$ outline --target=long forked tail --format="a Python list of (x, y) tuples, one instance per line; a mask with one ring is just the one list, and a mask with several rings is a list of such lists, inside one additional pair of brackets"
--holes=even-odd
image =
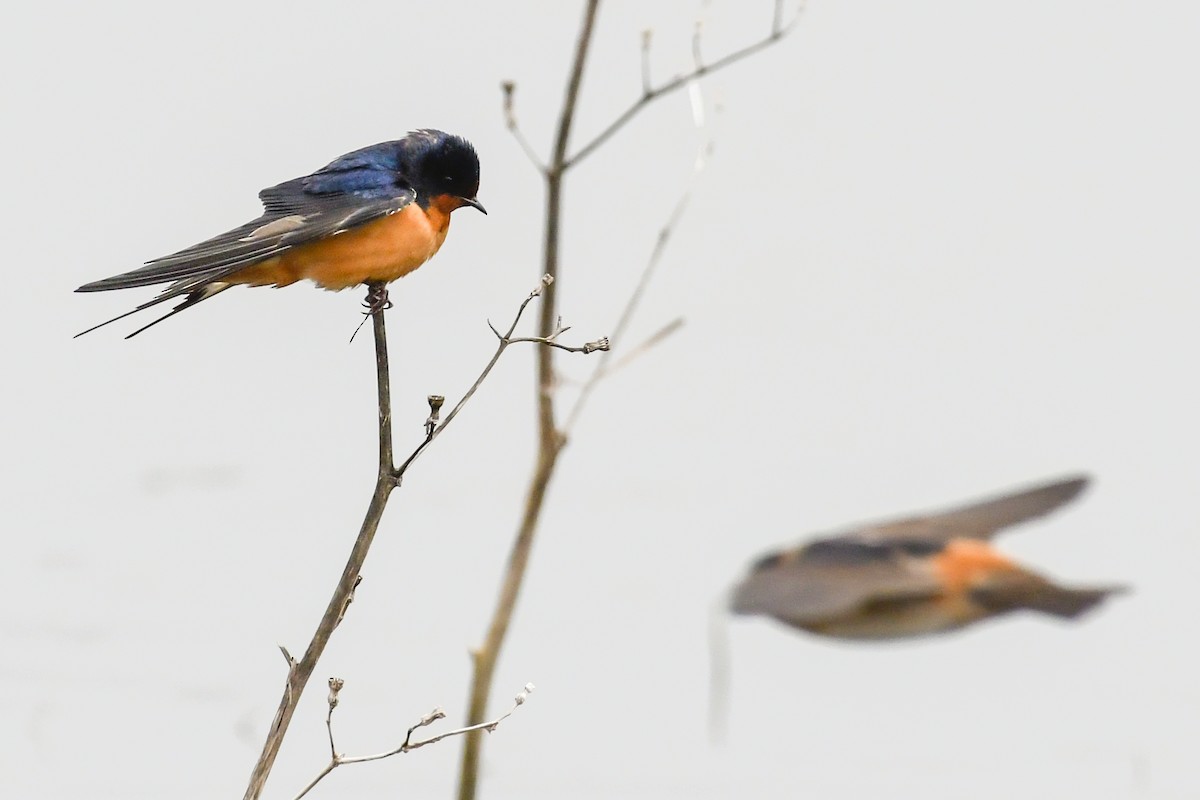
[[(129, 339), (184, 310), (189, 308), (229, 288), (234, 284), (214, 282), (193, 290), (186, 295), (185, 299), (166, 314), (135, 330), (124, 338)], [(143, 310), (169, 299), (169, 295), (151, 300), (138, 306), (131, 310), (78, 333), (72, 338), (78, 338), (86, 334), (123, 319)]]
[(1129, 588), (1119, 586), (1091, 588), (1078, 588), (1064, 587), (1051, 584), (1030, 596), (1026, 607), (1066, 619), (1074, 619), (1098, 605), (1110, 596), (1127, 592)]
[(971, 590), (972, 598), (994, 611), (1002, 612), (1026, 609), (1038, 611), (1062, 618), (1074, 619), (1096, 606), (1112, 595), (1128, 592), (1128, 588), (1121, 586), (1097, 587), (1071, 587), (1061, 586), (1032, 572), (1018, 571), (1002, 576), (998, 576)]

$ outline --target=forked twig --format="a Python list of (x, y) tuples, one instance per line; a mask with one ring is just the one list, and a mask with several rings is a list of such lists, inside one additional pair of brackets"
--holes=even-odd
[[(373, 494), (366, 515), (338, 583), (314, 634), (302, 657), (296, 660), (285, 647), (280, 647), (289, 668), (282, 697), (259, 758), (254, 767), (244, 796), (245, 800), (256, 800), (260, 795), (272, 768), (302, 694), (325, 648), (348, 609), (361, 578), (360, 574), (392, 490), (398, 486), (406, 470), (458, 414), (488, 376), (511, 341), (503, 342), (469, 390), (444, 419), (438, 421), (444, 398), (434, 395), (429, 396), (430, 415), (425, 422), (426, 437), (399, 468), (394, 463), (389, 364), (385, 324), (386, 292), (383, 284), (370, 284), (368, 295), (372, 308), (377, 383), (379, 444), (377, 477)], [(548, 283), (544, 280), (521, 304), (508, 333), (510, 340), (525, 309)]]
[(602, 338), (577, 346), (564, 345), (556, 341), (556, 337), (571, 329), (560, 325), (551, 335), (542, 337), (517, 337), (513, 336), (526, 308), (532, 300), (540, 296), (543, 290), (554, 282), (550, 275), (544, 275), (538, 285), (523, 301), (506, 332), (501, 334), (489, 320), (487, 324), (498, 339), (497, 349), (476, 380), (459, 401), (439, 424), (436, 409), (426, 423), (426, 437), (394, 472), (394, 478), (399, 484), (408, 468), (442, 432), (450, 424), (487, 378), (506, 349), (513, 344), (524, 343), (538, 344), (563, 350), (568, 352), (588, 354), (598, 351), (609, 351), (609, 338)]
[[(574, 166), (591, 154), (628, 123), (646, 106), (692, 81), (720, 70), (768, 47), (779, 41), (792, 31), (801, 17), (802, 7), (788, 24), (783, 24), (783, 0), (775, 0), (771, 31), (766, 37), (709, 63), (699, 63), (690, 71), (671, 79), (656, 87), (647, 88), (644, 82), (642, 95), (634, 101), (607, 126), (564, 162), (563, 169)], [(700, 50), (698, 29), (693, 38), (693, 52), (698, 61)]]
[(326, 725), (331, 755), (330, 761), (313, 780), (296, 795), (295, 800), (300, 800), (306, 795), (322, 780), (340, 766), (381, 760), (409, 752), (445, 739), (477, 731), (493, 732), (498, 726), (524, 704), (535, 688), (532, 683), (527, 683), (515, 697), (511, 709), (491, 721), (454, 729), (423, 740), (412, 741), (414, 732), (445, 718), (446, 714), (441, 708), (435, 708), (409, 727), (402, 743), (397, 747), (384, 752), (361, 756), (346, 756), (338, 753), (332, 729), (332, 713), (339, 703), (339, 694), (344, 685), (342, 678), (329, 678), (328, 684), (330, 689), (327, 701)]
[[(600, 0), (586, 0), (549, 162), (541, 170), (547, 193), (543, 249), (543, 273), (558, 279), (562, 218), (563, 178), (567, 171), (596, 150), (654, 100), (778, 42), (794, 28), (796, 21), (783, 25), (783, 0), (775, 0), (770, 33), (763, 39), (708, 64), (700, 63), (690, 72), (653, 88), (649, 74), (650, 37), (642, 34), (642, 95), (572, 156), (568, 152), (587, 57), (592, 41)], [(566, 438), (560, 425), (555, 404), (556, 376), (552, 346), (538, 348), (535, 384), (538, 426), (538, 445), (536, 462), (528, 486), (524, 508), (500, 585), (499, 596), (481, 646), (474, 652), (468, 723), (477, 723), (485, 714), (493, 675), (517, 603), (546, 495)], [(467, 735), (460, 767), (458, 800), (473, 800), (478, 786), (482, 741), (478, 735)], [(553, 336), (557, 327), (557, 292), (553, 285), (545, 295), (539, 319), (538, 333), (543, 339)], [(668, 326), (664, 336), (678, 326)], [(511, 105), (506, 107), (506, 117), (511, 111)]]
[(547, 168), (531, 144), (526, 138), (520, 128), (515, 113), (515, 97), (516, 85), (514, 81), (504, 81), (501, 85), (504, 100), (503, 105), (506, 126), (518, 143), (533, 166), (540, 172), (545, 174)]
[[(620, 344), (662, 259), (673, 233), (683, 216), (702, 175), (707, 168), (713, 148), (713, 138), (707, 126), (703, 93), (698, 79), (689, 84), (693, 123), (699, 135), (699, 142), (690, 178), (656, 237), (655, 243), (639, 277), (637, 284), (627, 299), (610, 338)], [(562, 425), (562, 430), (565, 436), (572, 430), (589, 398), (600, 382), (618, 369), (644, 353), (682, 327), (683, 319), (676, 319), (634, 348), (625, 350), (619, 362), (611, 363), (613, 352), (604, 353), (583, 385)], [(698, 45), (695, 57), (699, 59)], [(696, 31), (698, 37), (700, 28), (698, 24)]]

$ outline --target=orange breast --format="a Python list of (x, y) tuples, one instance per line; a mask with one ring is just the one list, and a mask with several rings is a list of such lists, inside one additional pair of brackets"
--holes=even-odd
[(374, 281), (391, 282), (411, 272), (431, 258), (441, 246), (448, 232), (450, 212), (445, 203), (433, 202), (426, 211), (414, 203), (394, 214), (340, 234), (299, 246), (276, 257), (248, 268), (229, 278), (232, 283), (284, 286), (307, 278), (325, 289), (338, 290)]

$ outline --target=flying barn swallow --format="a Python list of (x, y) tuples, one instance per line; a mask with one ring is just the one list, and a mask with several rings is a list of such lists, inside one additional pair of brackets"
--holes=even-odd
[(141, 268), (80, 286), (76, 291), (90, 292), (169, 284), (157, 297), (120, 316), (89, 329), (85, 333), (172, 298), (185, 298), (172, 311), (130, 334), (128, 338), (237, 284), (282, 287), (307, 278), (324, 289), (337, 290), (368, 283), (388, 283), (410, 273), (434, 256), (446, 238), (452, 211), (466, 205), (487, 213), (477, 198), (480, 168), (475, 149), (464, 138), (425, 128), (397, 140), (373, 145), (342, 156), (312, 174), (270, 187), (258, 193), (265, 210), (259, 218), (181, 251), (150, 261)]
[(733, 592), (731, 606), (734, 613), (766, 615), (791, 626), (821, 635), (853, 639), (902, 638), (953, 630), (995, 615), (1026, 609), (1073, 619), (1123, 588), (1115, 587), (1075, 588), (1062, 586), (1008, 559), (990, 546), (987, 540), (1005, 528), (1046, 514), (1077, 496), (1087, 486), (1087, 478), (1077, 477), (989, 499), (939, 513), (874, 524), (762, 557)]

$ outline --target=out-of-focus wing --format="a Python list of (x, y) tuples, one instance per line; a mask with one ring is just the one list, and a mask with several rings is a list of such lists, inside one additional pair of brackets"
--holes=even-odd
[(851, 613), (867, 604), (934, 596), (940, 592), (940, 585), (922, 557), (932, 551), (917, 544), (917, 551), (895, 543), (872, 543), (840, 538), (816, 541), (801, 548), (775, 553), (760, 560), (745, 579), (734, 589), (730, 610), (739, 614), (764, 614), (795, 625), (815, 624)]
[(879, 524), (869, 525), (855, 531), (853, 536), (861, 541), (920, 540), (943, 543), (954, 538), (988, 539), (1004, 528), (1045, 515), (1079, 495), (1089, 482), (1087, 476), (1078, 476), (969, 504), (940, 513), (911, 517)]

